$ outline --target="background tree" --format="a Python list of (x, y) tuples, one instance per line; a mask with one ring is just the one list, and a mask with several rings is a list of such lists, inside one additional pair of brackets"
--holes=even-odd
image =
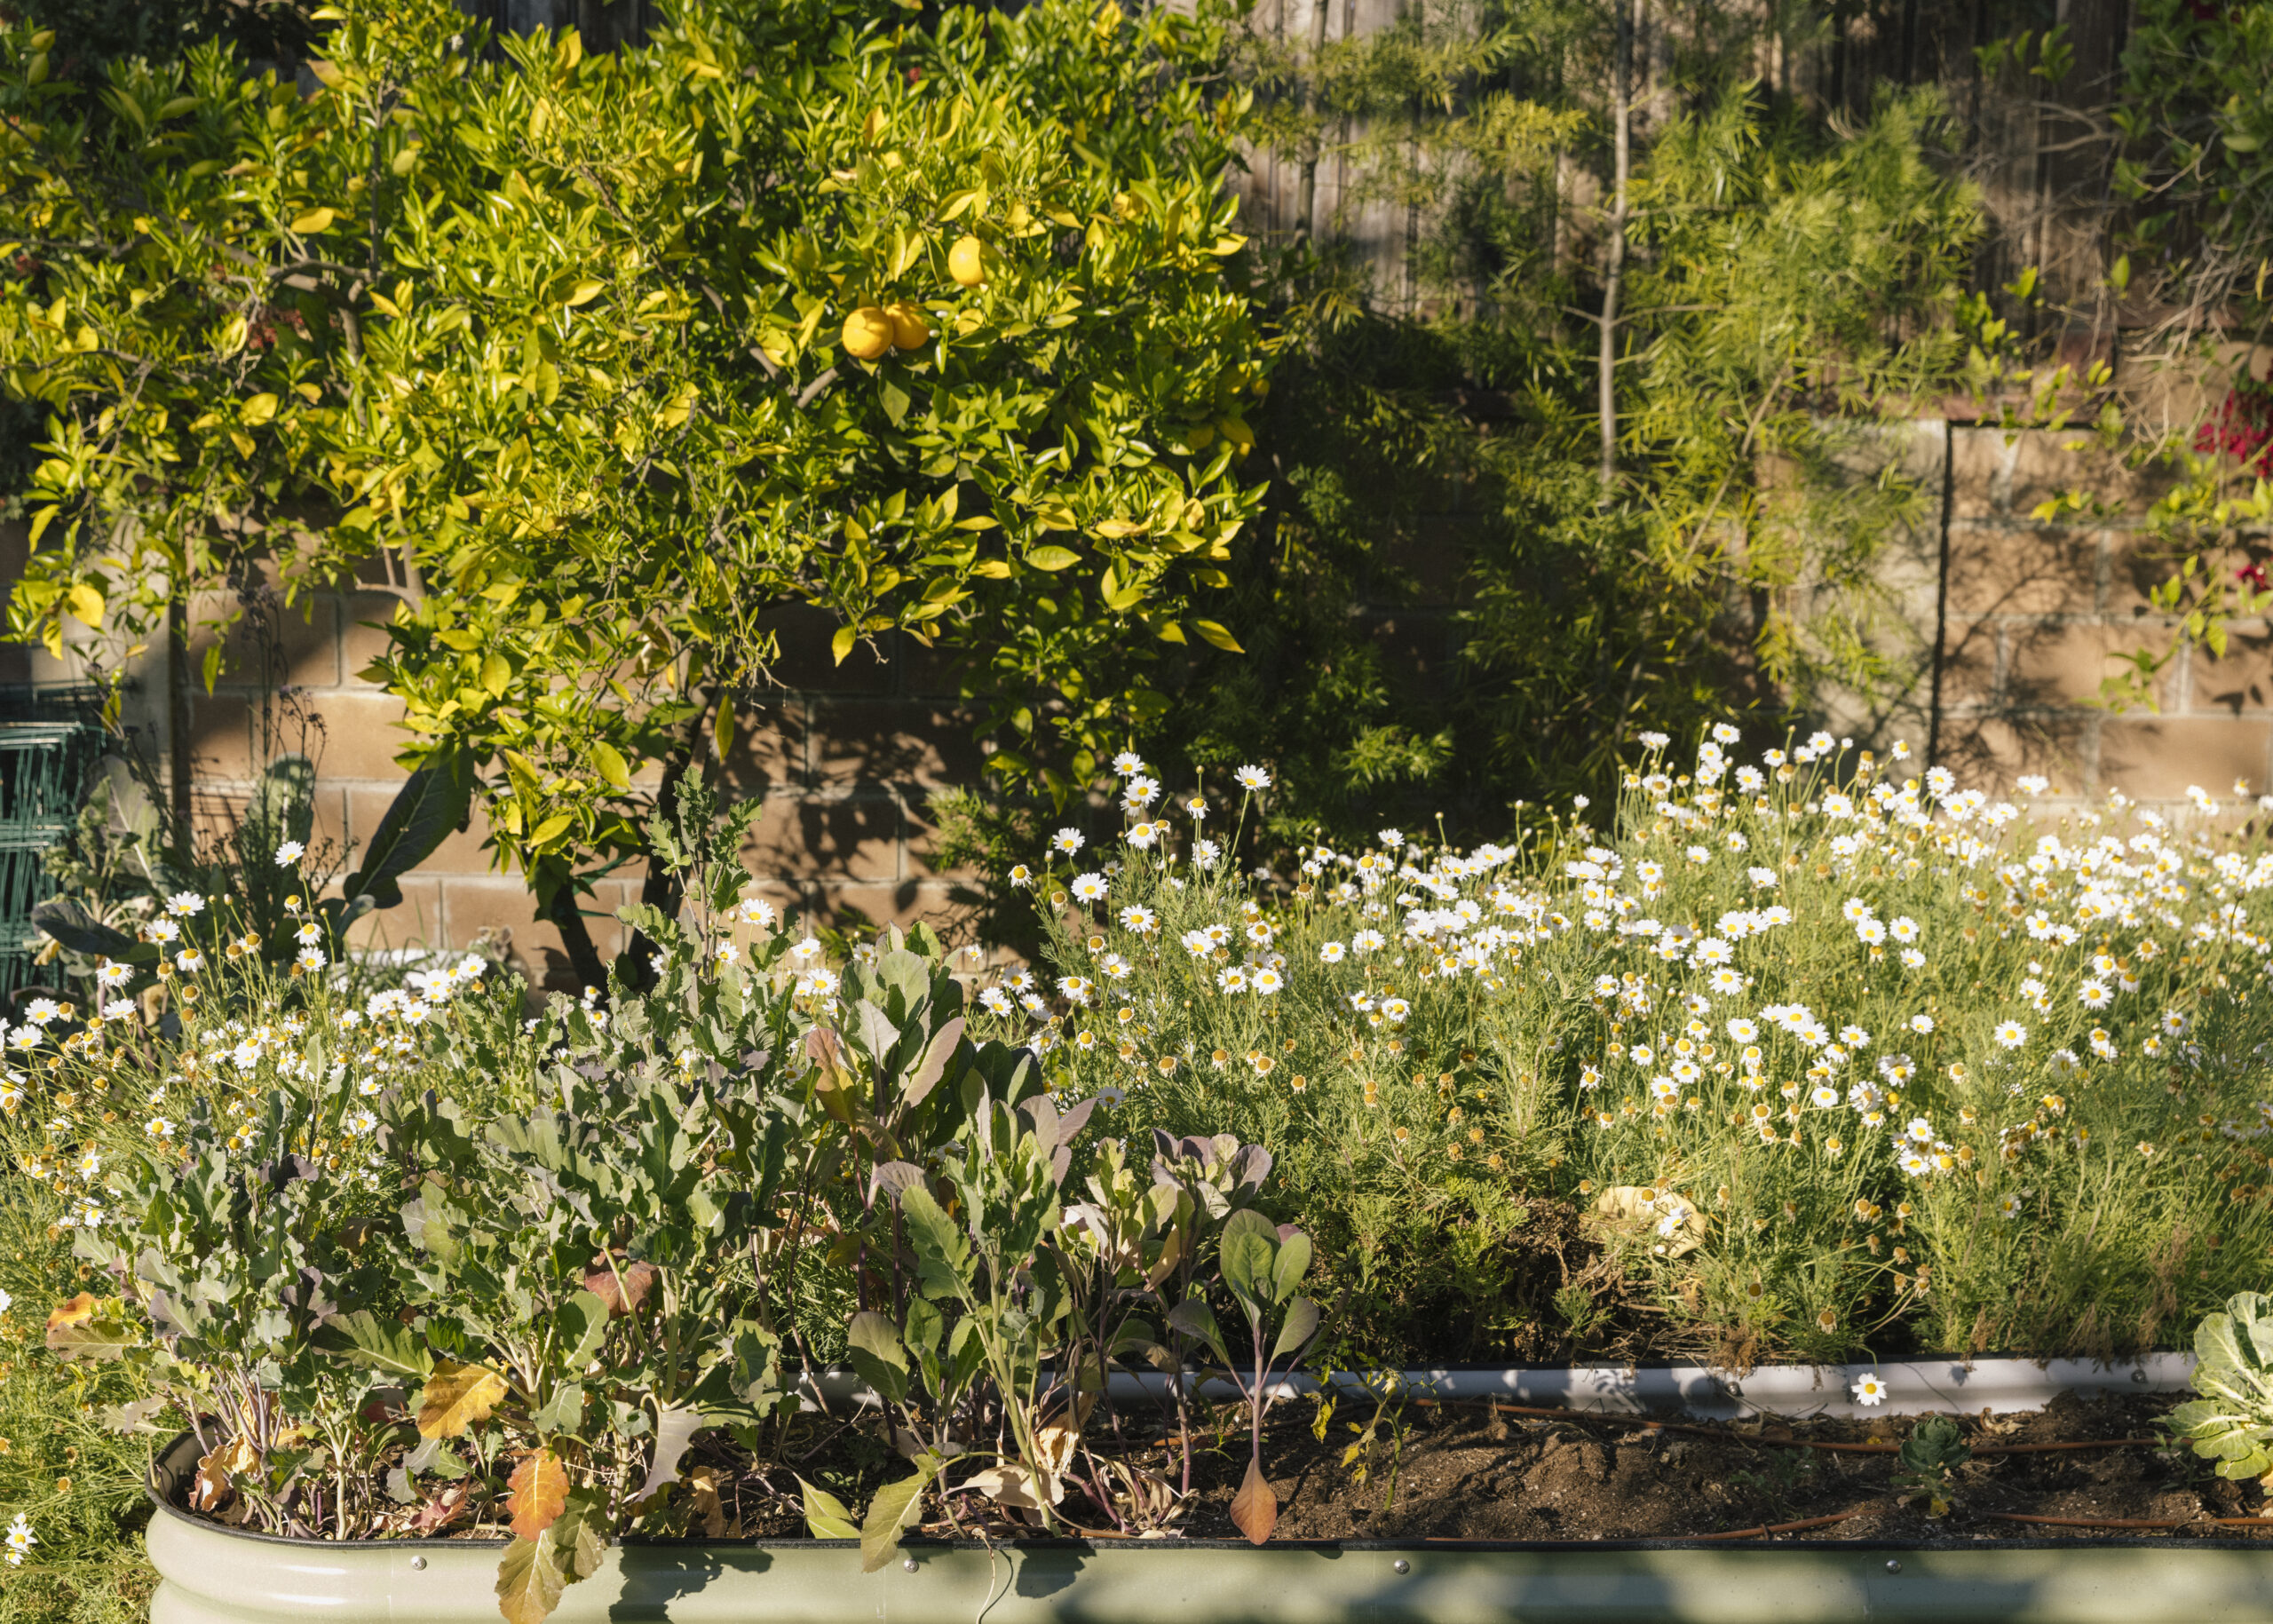
[[(1274, 479), (1263, 519), (1234, 543), (1235, 622), (1249, 656), (1197, 655), (1144, 746), (1176, 772), (1262, 759), (1280, 768), (1271, 815), (1279, 839), (1450, 816), (1473, 836), (1501, 832), (1512, 801), (1605, 786), (1614, 753), (1637, 726), (1682, 727), (1735, 706), (1781, 719), (1841, 691), (1881, 696), (1900, 680), (1904, 630), (1888, 613), (1876, 565), (1924, 497), (1887, 449), (1921, 400), (1961, 385), (1973, 338), (1964, 294), (1979, 210), (1955, 163), (1951, 122), (1931, 91), (1886, 94), (1858, 121), (1773, 91), (1751, 77), (1762, 36), (1727, 17), (1540, 3), (1414, 6), (1382, 33), (1321, 45), (1252, 10), (1240, 58), (1259, 97), (1254, 127), (1305, 175), (1323, 152), (1350, 176), (1336, 219), (1283, 227), (1267, 288), (1291, 337), (1255, 432)], [(1414, 541), (1453, 547), (1459, 613), (1445, 658), (1422, 683), (1401, 678), (1353, 610), (1413, 598)], [(1384, 202), (1408, 219), (1400, 288), (1336, 239)], [(1627, 148), (1622, 223), (1617, 147), (1622, 122)]]

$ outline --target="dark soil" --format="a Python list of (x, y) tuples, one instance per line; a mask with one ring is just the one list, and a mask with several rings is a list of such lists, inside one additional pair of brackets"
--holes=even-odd
[[(1266, 1430), (1264, 1468), (1280, 1504), (1275, 1540), (1558, 1541), (1753, 1537), (1926, 1543), (2008, 1539), (2161, 1537), (2263, 1538), (2273, 1530), (2239, 1528), (2217, 1520), (2273, 1514), (2258, 1485), (2220, 1479), (2190, 1450), (2163, 1447), (2154, 1428), (2172, 1397), (2085, 1400), (2066, 1395), (2032, 1414), (1957, 1417), (1974, 1459), (1957, 1470), (1945, 1510), (1936, 1516), (1931, 1496), (1897, 1480), (1898, 1448), (1917, 1418), (1651, 1424), (1636, 1418), (1498, 1414), (1476, 1406), (1409, 1404), (1392, 1413), (1342, 1400), (1319, 1436), (1317, 1406), (1305, 1399), (1277, 1405)], [(681, 1491), (634, 1532), (651, 1537), (796, 1540), (807, 1533), (794, 1476), (778, 1468), (753, 1471), (724, 1434), (704, 1433), (685, 1459), (685, 1474), (705, 1480), (700, 1501)], [(1223, 1409), (1219, 1430), (1195, 1432), (1191, 1497), (1166, 1526), (1171, 1538), (1239, 1539), (1230, 1511), (1248, 1462), (1248, 1435), (1241, 1413)], [(797, 1470), (857, 1507), (907, 1468), (879, 1439), (808, 1417)], [(1122, 1418), (1123, 1449), (1094, 1419), (1089, 1433), (1094, 1457), (1180, 1482), (1182, 1458), (1150, 1427)], [(956, 1494), (955, 1518), (928, 1521), (914, 1537), (1032, 1538), (1041, 1527), (976, 1494)], [(497, 1484), (438, 1533), (444, 1537), (497, 1538), (505, 1512)], [(1071, 1482), (1059, 1512), (1072, 1533), (1113, 1535), (1116, 1517)], [(2172, 1525), (2162, 1528), (2095, 1525), (2111, 1522)], [(1827, 1444), (1875, 1446), (1865, 1451), (1814, 1447)]]
[[(2215, 1477), (2207, 1462), (2152, 1444), (1995, 1455), (2001, 1446), (2155, 1438), (2153, 1422), (2171, 1404), (2166, 1398), (2081, 1400), (2066, 1395), (2036, 1414), (1964, 1419), (1963, 1430), (1976, 1456), (1959, 1471), (1948, 1513), (1933, 1517), (1928, 1496), (1896, 1485), (1897, 1454), (1811, 1449), (1809, 1443), (1901, 1443), (1915, 1418), (1703, 1426), (1679, 1431), (1609, 1421), (1493, 1415), (1471, 1406), (1406, 1410), (1401, 1441), (1379, 1428), (1363, 1485), (1342, 1462), (1353, 1439), (1345, 1403), (1320, 1444), (1299, 1418), (1273, 1423), (1264, 1462), (1283, 1508), (1275, 1539), (1461, 1540), (1544, 1541), (1699, 1537), (1837, 1516), (1841, 1520), (1776, 1537), (1925, 1541), (2153, 1533), (2002, 1521), (1999, 1515), (2182, 1523), (2182, 1532), (2230, 1539), (2249, 1533), (2213, 1521), (2265, 1510), (2261, 1492)], [(1182, 1526), (1191, 1536), (1237, 1538), (1228, 1510), (1247, 1462), (1243, 1434), (1207, 1457), (1206, 1484)]]

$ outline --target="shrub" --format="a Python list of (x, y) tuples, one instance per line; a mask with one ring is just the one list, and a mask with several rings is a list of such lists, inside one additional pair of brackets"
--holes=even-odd
[(1308, 847), (1291, 882), (1241, 875), (1242, 825), (1211, 837), (1232, 804), (1170, 797), (1130, 757), (1126, 844), (1085, 852), (1069, 830), (1046, 866), (1015, 870), (1044, 904), (1053, 987), (1008, 982), (979, 994), (1000, 1024), (1063, 1059), (1076, 1091), (1124, 1090), (1123, 1116), (1175, 1131), (1206, 1121), (1271, 1147), (1286, 1208), (1312, 1231), (1367, 1352), (1412, 1359), (1559, 1353), (1597, 1315), (1621, 1308), (1651, 1351), (1835, 1359), (1865, 1346), (2112, 1355), (2158, 1344), (2173, 1324), (2258, 1279), (2273, 1231), (2262, 1141), (2273, 1115), (2253, 1058), (2269, 1038), (2262, 933), (2249, 918), (2273, 865), (2248, 828), (2172, 821), (2124, 801), (2041, 817), (1953, 782), (1818, 736), (1756, 766), (1730, 760), (1719, 726), (1685, 771), (1653, 740), (1599, 830), (1585, 805), (1522, 826), (1509, 844), (1457, 853), (1387, 830), (1361, 852)]
[[(1321, 1313), (1301, 1291), (1311, 1243), (1254, 1210), (1271, 1158), (1227, 1137), (1103, 1143), (1075, 1169), (1074, 1141), (1098, 1104), (1053, 1097), (1033, 1052), (967, 1036), (962, 989), (930, 931), (889, 932), (837, 973), (738, 893), (748, 877), (727, 860), (753, 809), (720, 818), (699, 780), (685, 798), (694, 826), (653, 832), (693, 900), (684, 919), (630, 910), (660, 950), (646, 993), (616, 981), (609, 1006), (558, 999), (537, 1022), (477, 958), (351, 1005), (329, 976), (268, 977), (253, 950), (202, 971), (202, 996), (180, 996), (178, 1041), (129, 1018), (35, 1007), (18, 1044), (41, 1068), (0, 1094), (18, 1166), (54, 1190), (51, 1233), (70, 1236), (85, 1284), (47, 1315), (46, 1348), (75, 1367), (118, 1367), (147, 1390), (131, 1421), (178, 1416), (201, 1448), (189, 1503), (228, 1525), (307, 1538), (418, 1535), (501, 1525), (513, 1534), (497, 1579), (501, 1611), (514, 1624), (541, 1620), (619, 1532), (722, 1531), (740, 1482), (797, 1481), (816, 1533), (858, 1532), (873, 1570), (928, 1503), (948, 1516), (1141, 1533), (1173, 1520), (1181, 1492), (1156, 1471), (1089, 1455), (1082, 1439), (1112, 1369), (1165, 1370), (1171, 1415), (1188, 1408), (1178, 1375), (1209, 1361), (1258, 1398), (1314, 1341)], [(859, 1518), (837, 1497), (860, 1482), (793, 1479), (836, 1426), (799, 1414), (812, 1343), (848, 1351), (887, 1406), (876, 1454), (905, 1457), (910, 1471), (874, 1488)], [(1239, 1519), (1260, 1541), (1276, 1517), (1261, 1463), (1261, 1402)]]

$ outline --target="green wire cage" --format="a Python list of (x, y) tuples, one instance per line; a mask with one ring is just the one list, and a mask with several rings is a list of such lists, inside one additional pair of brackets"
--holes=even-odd
[(31, 907), (54, 893), (43, 860), (45, 852), (61, 840), (79, 812), (89, 773), (101, 753), (101, 732), (88, 720), (91, 697), (75, 691), (0, 687), (0, 997), (9, 997), (37, 977), (38, 935), (30, 921)]

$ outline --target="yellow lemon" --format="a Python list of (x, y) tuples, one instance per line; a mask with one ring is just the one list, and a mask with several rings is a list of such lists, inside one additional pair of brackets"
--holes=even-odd
[(950, 250), (948, 263), (949, 273), (959, 285), (968, 288), (978, 287), (986, 278), (982, 261), (982, 245), (975, 235), (965, 235), (958, 240)]
[(841, 341), (847, 353), (858, 360), (874, 361), (884, 356), (893, 345), (894, 329), (891, 318), (881, 308), (870, 305), (858, 308), (846, 318), (842, 329)]
[(920, 306), (909, 301), (900, 301), (888, 307), (886, 312), (891, 326), (893, 346), (903, 351), (912, 351), (921, 348), (931, 337), (931, 330)]

